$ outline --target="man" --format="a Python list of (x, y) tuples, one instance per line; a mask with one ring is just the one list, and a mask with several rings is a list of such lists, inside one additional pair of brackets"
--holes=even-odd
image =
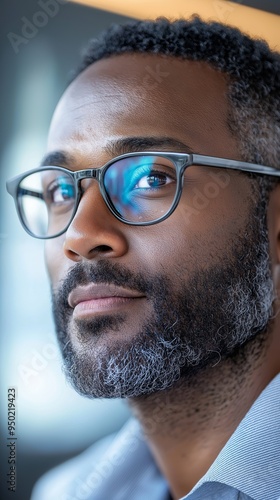
[(52, 287), (55, 324), (67, 375), (77, 390), (88, 397), (126, 397), (136, 418), (131, 420), (117, 437), (98, 443), (77, 458), (47, 474), (35, 488), (32, 499), (96, 499), (234, 499), (275, 500), (280, 498), (280, 327), (278, 294), (280, 286), (280, 188), (279, 183), (280, 57), (261, 42), (252, 40), (234, 29), (215, 23), (207, 24), (197, 18), (187, 21), (134, 22), (125, 26), (114, 26), (90, 44), (81, 67), (59, 102), (51, 124), (48, 151), (41, 168), (18, 177), (7, 185), (15, 197), (21, 222), (31, 235), (46, 239), (46, 260)]

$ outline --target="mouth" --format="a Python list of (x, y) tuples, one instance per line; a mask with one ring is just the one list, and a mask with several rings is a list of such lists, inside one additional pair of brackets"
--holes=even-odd
[(73, 310), (73, 318), (80, 318), (95, 314), (109, 313), (134, 304), (137, 300), (145, 298), (144, 294), (137, 291), (128, 289), (110, 284), (98, 284), (90, 283), (89, 285), (76, 287), (68, 296), (68, 304)]

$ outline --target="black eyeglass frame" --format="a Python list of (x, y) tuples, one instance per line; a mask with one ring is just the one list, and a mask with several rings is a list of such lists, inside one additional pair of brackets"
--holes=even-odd
[[(100, 191), (103, 199), (110, 212), (120, 221), (126, 224), (136, 226), (147, 226), (156, 224), (168, 218), (174, 211), (178, 205), (181, 197), (184, 179), (184, 173), (187, 167), (194, 165), (228, 169), (265, 175), (280, 177), (280, 169), (268, 166), (217, 157), (194, 154), (167, 152), (146, 151), (144, 152), (136, 152), (123, 154), (114, 158), (99, 168), (74, 171), (58, 166), (46, 166), (33, 169), (14, 177), (6, 182), (6, 187), (8, 192), (14, 199), (18, 216), (23, 227), (29, 235), (38, 239), (50, 239), (55, 238), (65, 233), (75, 217), (82, 196), (81, 181), (88, 178), (94, 179), (98, 182)], [(177, 182), (176, 190), (173, 202), (168, 212), (158, 219), (146, 222), (131, 222), (123, 218), (116, 209), (112, 203), (106, 191), (104, 184), (104, 176), (109, 167), (117, 161), (135, 156), (160, 156), (173, 162), (176, 168)], [(72, 211), (72, 215), (66, 227), (58, 233), (52, 236), (37, 236), (33, 234), (25, 224), (20, 208), (18, 193), (20, 183), (28, 176), (34, 173), (41, 172), (45, 170), (53, 170), (65, 172), (72, 177), (74, 184), (76, 201)]]

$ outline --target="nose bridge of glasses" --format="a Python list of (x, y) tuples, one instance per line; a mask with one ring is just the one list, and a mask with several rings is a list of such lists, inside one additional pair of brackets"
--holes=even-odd
[(75, 172), (75, 176), (78, 181), (89, 178), (91, 179), (95, 179), (99, 181), (100, 177), (100, 169), (85, 169), (87, 170), (83, 170)]
[[(104, 201), (104, 190), (101, 184), (101, 179), (102, 169), (98, 168), (96, 169), (88, 169), (74, 172), (74, 174), (78, 189), (77, 195), (78, 197), (77, 203), (79, 204), (82, 196), (84, 196), (84, 193), (89, 189), (91, 193), (91, 198), (94, 193), (100, 193)], [(98, 182), (91, 182), (96, 181)]]
[[(78, 186), (82, 186), (83, 184), (83, 189), (85, 189), (91, 185), (91, 180), (96, 180), (98, 183), (100, 191), (102, 192), (102, 189), (100, 185), (101, 171), (101, 169), (85, 169), (87, 170), (75, 171), (74, 176)], [(88, 182), (85, 181), (88, 180)]]

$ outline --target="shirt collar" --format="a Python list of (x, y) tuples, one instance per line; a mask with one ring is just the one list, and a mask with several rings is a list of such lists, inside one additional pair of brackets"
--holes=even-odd
[(254, 403), (212, 465), (208, 471), (184, 499), (191, 499), (193, 493), (201, 486), (207, 482), (216, 482), (228, 485), (256, 500), (279, 500), (280, 484), (280, 373), (270, 383), (263, 391)]

